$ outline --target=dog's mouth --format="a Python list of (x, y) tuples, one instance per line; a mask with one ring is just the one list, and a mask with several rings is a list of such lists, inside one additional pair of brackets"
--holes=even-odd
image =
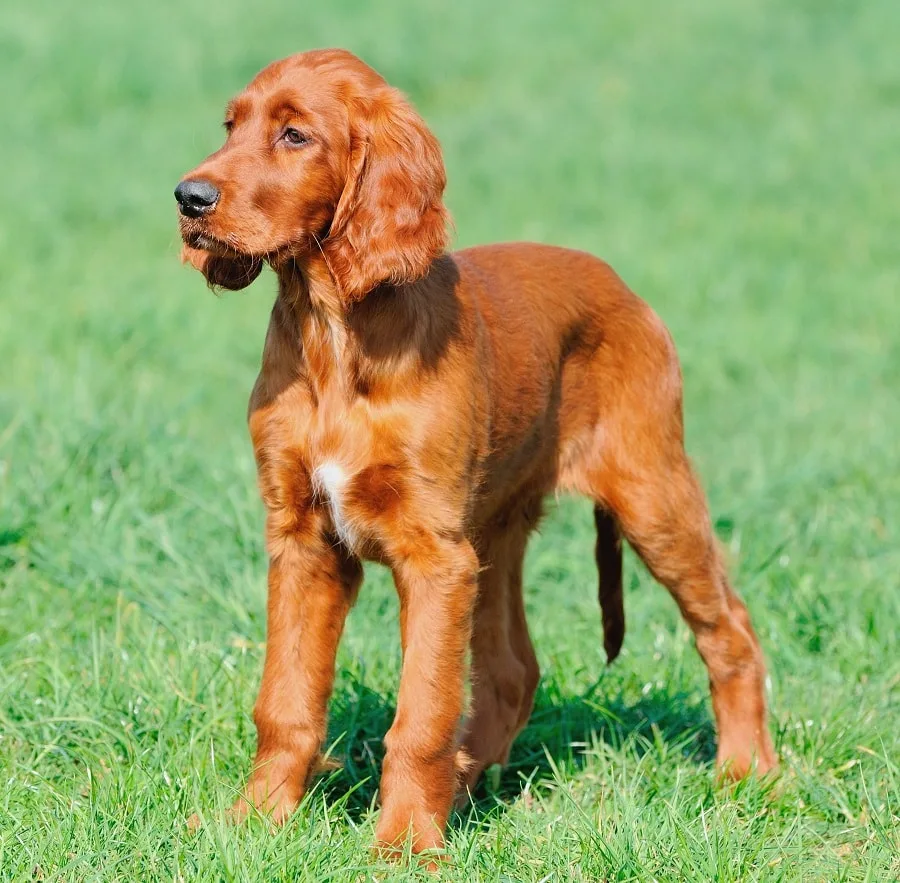
[(182, 217), (180, 221), (180, 231), (184, 243), (193, 248), (206, 251), (212, 254), (225, 257), (246, 254), (234, 237), (222, 238), (209, 232), (205, 223), (197, 219)]
[(204, 251), (216, 257), (229, 258), (244, 258), (249, 257), (269, 262), (273, 267), (277, 267), (284, 259), (294, 257), (302, 251), (310, 250), (327, 235), (308, 237), (308, 241), (299, 242), (293, 241), (265, 250), (251, 248), (239, 240), (236, 235), (229, 233), (223, 235), (210, 232), (210, 223), (208, 218), (193, 218), (182, 215), (179, 220), (179, 228), (183, 242), (191, 248)]
[(205, 233), (197, 232), (188, 234), (183, 237), (184, 241), (190, 246), (196, 249), (204, 250), (214, 254), (224, 254), (231, 251), (223, 242)]

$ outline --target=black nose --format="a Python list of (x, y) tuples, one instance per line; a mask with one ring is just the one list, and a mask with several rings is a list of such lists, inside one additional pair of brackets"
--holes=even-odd
[(212, 211), (220, 196), (219, 190), (209, 182), (200, 180), (184, 180), (179, 183), (174, 192), (175, 197), (178, 202), (180, 212), (184, 215), (190, 217), (198, 217)]

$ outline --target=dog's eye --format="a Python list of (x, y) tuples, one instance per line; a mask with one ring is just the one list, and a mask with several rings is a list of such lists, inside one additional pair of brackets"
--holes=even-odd
[(234, 121), (230, 119), (226, 119), (223, 123), (223, 126), (227, 134), (231, 133), (234, 127)]
[(282, 135), (283, 140), (292, 146), (301, 146), (307, 144), (308, 140), (306, 136), (298, 130), (294, 128), (287, 128)]

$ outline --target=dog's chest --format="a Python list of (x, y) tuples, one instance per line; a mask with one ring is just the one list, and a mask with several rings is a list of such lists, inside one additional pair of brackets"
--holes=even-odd
[(352, 472), (337, 459), (323, 459), (311, 472), (313, 491), (316, 497), (328, 508), (335, 534), (349, 548), (355, 548), (358, 538), (351, 523), (351, 518), (348, 505), (348, 489), (352, 491), (354, 482)]
[(360, 389), (358, 368), (352, 349), (339, 329), (320, 327), (310, 320), (296, 368), (275, 374), (269, 367), (283, 368), (295, 356), (277, 324), (266, 344), (273, 357), (265, 360), (251, 404), (250, 429), (257, 455), (261, 491), (272, 523), (311, 532), (327, 529), (343, 544), (360, 555), (364, 550), (376, 550), (394, 518), (410, 503), (414, 485), (410, 463), (412, 437), (410, 413), (391, 396), (373, 396), (368, 388)]
[(251, 430), (257, 455), (262, 496), (278, 534), (299, 533), (329, 529), (342, 544), (359, 555), (368, 550), (375, 554), (392, 522), (411, 501), (413, 486), (403, 434), (397, 434), (395, 421), (387, 420), (366, 403), (327, 408), (307, 395), (283, 396), (274, 410), (251, 416)]

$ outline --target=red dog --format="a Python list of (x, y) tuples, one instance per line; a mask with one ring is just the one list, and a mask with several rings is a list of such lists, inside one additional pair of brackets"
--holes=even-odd
[[(439, 144), (405, 99), (370, 68), (343, 50), (299, 54), (268, 66), (226, 109), (227, 143), (177, 185), (185, 257), (214, 287), (243, 288), (269, 263), (279, 286), (248, 418), (267, 515), (266, 536), (269, 554), (268, 639), (261, 689), (254, 711), (259, 747), (246, 793), (232, 811), (239, 818), (253, 805), (282, 821), (299, 805), (322, 748), (338, 641), (362, 579), (361, 558), (383, 562), (392, 568), (401, 605), (403, 667), (395, 720), (387, 735), (377, 841), (391, 847), (412, 833), (414, 850), (439, 847), (453, 801), (491, 764), (503, 763), (530, 714), (539, 674), (522, 607), (522, 564), (527, 538), (539, 520), (545, 494), (573, 491), (594, 500), (606, 652), (614, 659), (623, 639), (620, 531), (678, 603), (708, 670), (719, 739), (718, 761), (733, 778), (771, 769), (776, 761), (766, 722), (763, 658), (745, 607), (729, 585), (713, 536), (704, 497), (683, 448), (681, 375), (673, 343), (659, 318), (602, 261), (583, 253), (535, 244), (493, 245), (447, 254), (445, 175)], [(467, 721), (461, 726), (470, 650), (472, 698)]]

